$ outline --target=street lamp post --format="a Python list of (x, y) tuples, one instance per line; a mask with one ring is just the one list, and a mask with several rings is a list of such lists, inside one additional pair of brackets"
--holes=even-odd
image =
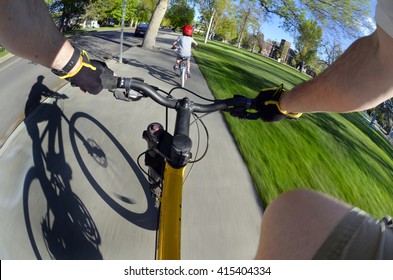
[(210, 21), (207, 32), (204, 43), (206, 44), (209, 36), (210, 31), (214, 16), (215, 12), (214, 9), (210, 20)]
[(121, 27), (120, 44), (120, 48), (119, 63), (122, 63), (123, 57), (123, 47), (124, 29), (124, 22), (126, 6), (126, 0), (123, 0), (122, 12)]

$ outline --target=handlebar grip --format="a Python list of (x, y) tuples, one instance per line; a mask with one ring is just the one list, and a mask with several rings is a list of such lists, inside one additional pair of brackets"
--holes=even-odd
[(121, 79), (121, 78), (116, 76), (113, 76), (109, 77), (101, 78), (101, 81), (104, 89), (113, 90), (120, 87)]

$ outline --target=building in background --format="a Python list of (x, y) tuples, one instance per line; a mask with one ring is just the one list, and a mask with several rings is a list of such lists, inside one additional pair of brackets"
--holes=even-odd
[(291, 43), (288, 41), (284, 39), (282, 39), (280, 45), (279, 50), (280, 48), (280, 54), (281, 62), (286, 63), (287, 63), (289, 55), (288, 57), (288, 55), (290, 48)]

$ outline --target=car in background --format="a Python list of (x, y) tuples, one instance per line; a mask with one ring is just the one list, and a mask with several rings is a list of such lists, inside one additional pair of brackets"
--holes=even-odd
[(136, 37), (141, 36), (139, 37), (144, 37), (146, 32), (147, 32), (148, 26), (148, 24), (143, 23), (141, 24), (140, 24), (136, 27), (134, 36)]

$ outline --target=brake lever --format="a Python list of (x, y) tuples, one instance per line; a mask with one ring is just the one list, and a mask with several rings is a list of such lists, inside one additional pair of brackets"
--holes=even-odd
[(115, 98), (119, 100), (126, 101), (136, 101), (140, 100), (144, 96), (138, 92), (132, 89), (131, 90), (132, 81), (134, 80), (142, 82), (144, 82), (144, 78), (121, 78), (119, 86), (119, 88), (124, 88), (124, 91), (117, 89), (116, 89), (112, 91)]
[(249, 112), (244, 108), (236, 107), (235, 107), (225, 110), (229, 112), (231, 116), (236, 117), (240, 119), (256, 120), (260, 117), (258, 113), (253, 112)]
[(143, 98), (144, 96), (136, 91), (135, 90), (125, 91), (119, 90), (117, 89), (113, 91), (113, 94), (116, 99), (129, 102), (130, 101), (137, 101)]

